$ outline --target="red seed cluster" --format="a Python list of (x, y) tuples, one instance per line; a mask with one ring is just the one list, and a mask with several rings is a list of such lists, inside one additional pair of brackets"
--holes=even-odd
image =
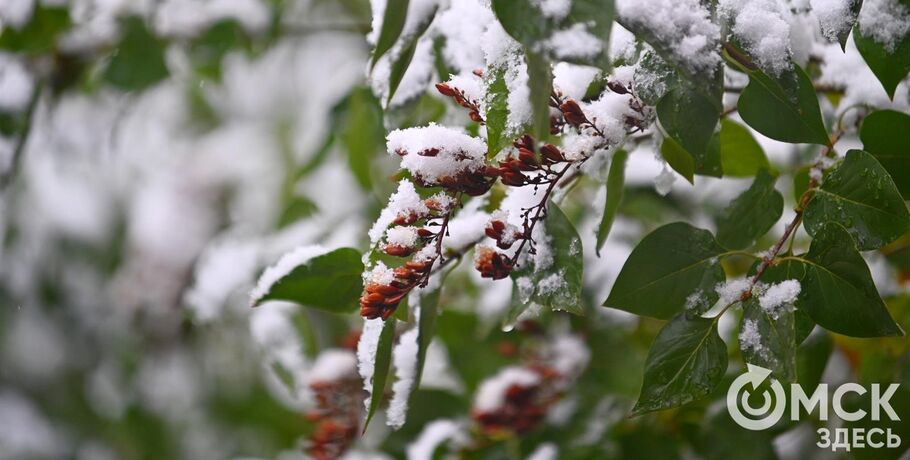
[(491, 435), (507, 432), (521, 435), (535, 428), (545, 417), (549, 408), (557, 401), (559, 394), (552, 389), (551, 381), (556, 375), (552, 369), (540, 366), (531, 366), (530, 369), (542, 377), (537, 384), (527, 386), (513, 384), (507, 388), (503, 404), (494, 411), (478, 412), (473, 413), (472, 417), (484, 433)]
[(480, 273), (482, 277), (496, 280), (508, 277), (513, 268), (511, 261), (502, 254), (497, 252), (491, 248), (484, 246), (480, 246), (476, 248), (475, 257), (475, 267)]
[(340, 458), (356, 440), (359, 434), (360, 411), (362, 394), (360, 379), (356, 375), (330, 382), (314, 382), (310, 385), (317, 407), (306, 416), (315, 426), (306, 449), (308, 455), (315, 460), (334, 460)]
[(394, 313), (398, 305), (411, 290), (427, 277), (432, 267), (432, 260), (419, 262), (411, 260), (403, 265), (394, 269), (394, 280), (387, 284), (368, 283), (360, 299), (360, 315), (368, 319), (381, 318), (386, 321)]
[(498, 219), (491, 219), (485, 228), (485, 234), (489, 237), (496, 241), (497, 245), (500, 249), (509, 249), (515, 241), (526, 237), (523, 233), (507, 223)]
[(484, 125), (484, 120), (480, 113), (479, 105), (477, 101), (469, 100), (465, 95), (464, 91), (458, 88), (453, 87), (445, 83), (437, 83), (435, 86), (438, 91), (443, 95), (451, 98), (460, 106), (469, 110), (469, 118), (473, 121)]
[(528, 176), (527, 172), (542, 171), (547, 166), (568, 161), (557, 147), (551, 144), (545, 144), (539, 149), (540, 155), (538, 156), (534, 139), (526, 134), (513, 143), (517, 151), (517, 156), (511, 156), (504, 160), (499, 162), (498, 174), (504, 184), (510, 186), (520, 186), (539, 183), (546, 178)]

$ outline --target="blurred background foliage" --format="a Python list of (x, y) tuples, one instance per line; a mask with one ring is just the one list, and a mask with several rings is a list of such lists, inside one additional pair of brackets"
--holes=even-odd
[[(365, 248), (365, 232), (395, 187), (396, 161), (385, 154), (386, 131), (459, 117), (458, 108), (428, 93), (385, 111), (365, 83), (371, 8), (365, 0), (244, 0), (201, 3), (6, 0), (0, 7), (0, 136), (3, 193), (0, 214), (0, 458), (37, 459), (297, 458), (312, 427), (285, 384), (295, 379), (268, 350), (287, 336), (273, 315), (289, 318), (299, 351), (313, 359), (321, 349), (344, 346), (360, 321), (284, 304), (273, 313), (251, 313), (246, 295), (259, 271), (289, 249), (308, 242)], [(519, 363), (521, 351), (541, 339), (537, 328), (567, 325), (584, 337), (594, 358), (564, 403), (568, 418), (552, 413), (548, 424), (522, 438), (492, 443), (476, 453), (477, 458), (524, 458), (544, 441), (560, 445), (560, 458), (822, 458), (843, 456), (816, 449), (813, 419), (759, 433), (742, 430), (731, 422), (722, 405), (726, 387), (743, 367), (730, 314), (721, 328), (733, 365), (724, 383), (707, 401), (634, 418), (626, 417), (639, 391), (645, 355), (662, 322), (601, 311), (606, 284), (590, 291), (587, 317), (550, 313), (507, 333), (477, 315), (475, 305), (486, 300), (467, 271), (455, 271), (446, 282), (438, 331), (465, 391), (419, 390), (404, 429), (390, 433), (377, 423), (350, 455), (404, 457), (405, 448), (432, 419), (467, 415), (477, 385), (505, 365)], [(613, 279), (630, 248), (648, 231), (675, 220), (703, 221), (719, 211), (747, 182), (724, 188), (709, 179), (700, 191), (685, 186), (664, 197), (653, 191), (650, 167), (629, 180), (602, 267), (587, 268), (594, 278)], [(903, 382), (892, 403), (899, 414), (910, 414), (910, 348), (906, 339), (851, 339), (819, 330), (801, 345), (799, 371), (809, 381)], [(603, 187), (586, 177), (562, 206), (579, 228), (593, 229), (589, 207)], [(905, 283), (910, 270), (909, 236), (875, 256)], [(910, 298), (905, 287), (885, 294), (889, 309), (904, 330), (910, 330)], [(856, 450), (848, 454), (860, 458), (897, 458), (901, 452)], [(748, 261), (726, 265), (730, 277), (748, 272)], [(910, 423), (893, 426), (905, 441), (910, 441)], [(788, 155), (768, 155), (786, 172)]]

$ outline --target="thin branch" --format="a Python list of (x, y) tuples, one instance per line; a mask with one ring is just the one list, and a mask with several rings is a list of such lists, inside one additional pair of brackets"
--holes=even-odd
[(9, 167), (5, 173), (0, 178), (0, 190), (6, 189), (12, 182), (15, 177), (18, 173), (24, 152), (32, 129), (34, 114), (43, 89), (43, 82), (37, 81), (35, 85), (24, 116), (25, 122), (16, 145), (13, 152)]

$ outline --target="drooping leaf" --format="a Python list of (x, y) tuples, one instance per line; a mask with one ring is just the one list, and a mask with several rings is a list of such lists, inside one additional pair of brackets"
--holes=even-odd
[(371, 67), (375, 66), (380, 58), (395, 45), (399, 38), (406, 22), (409, 5), (409, 0), (387, 0), (383, 15), (383, 21), (373, 54), (371, 62)]
[(365, 433), (370, 422), (384, 397), (385, 389), (388, 376), (390, 370), (395, 333), (396, 319), (393, 317), (383, 321), (383, 327), (378, 340), (374, 364), (374, 371), (372, 379), (372, 385), (371, 396), (365, 421), (363, 431)]
[(764, 151), (747, 128), (732, 120), (726, 118), (721, 120), (721, 128), (719, 134), (720, 155), (721, 167), (724, 175), (730, 177), (754, 177), (762, 168), (771, 172), (771, 167)]
[(695, 158), (683, 148), (673, 139), (668, 137), (663, 140), (661, 147), (661, 156), (673, 170), (677, 172), (691, 183), (694, 184), (695, 164)]
[(5, 25), (0, 33), (0, 50), (8, 51), (17, 53), (34, 54), (44, 53), (53, 50), (56, 46), (58, 37), (71, 26), (71, 21), (68, 8), (59, 6), (52, 6), (39, 2), (35, 2), (34, 11), (31, 18), (20, 28), (16, 28), (11, 25)]
[(831, 331), (854, 337), (900, 336), (904, 333), (891, 317), (875, 286), (865, 261), (855, 247), (853, 239), (842, 227), (833, 222), (816, 231), (808, 253), (801, 260), (805, 265), (806, 272), (798, 302), (817, 324)]
[(600, 251), (608, 236), (621, 201), (624, 189), (625, 181), (625, 169), (628, 156), (628, 152), (624, 150), (618, 150), (612, 157), (606, 185), (606, 195), (603, 213), (597, 232), (597, 243), (596, 252), (599, 257)]
[[(819, 19), (819, 23), (823, 36), (831, 40), (836, 40), (841, 46), (842, 50), (845, 50), (846, 42), (861, 10), (863, 0), (849, 0), (849, 7), (845, 17), (837, 17), (836, 20), (821, 20), (826, 16), (831, 16), (832, 11), (818, 11), (816, 15)], [(834, 13), (840, 13), (836, 9)]]
[(716, 284), (725, 281), (725, 275), (718, 258), (726, 253), (709, 231), (693, 227), (687, 223), (677, 222), (660, 227), (645, 237), (633, 250), (620, 272), (604, 305), (637, 314), (662, 319), (668, 319), (683, 310), (691, 295), (702, 297), (704, 302), (713, 304), (719, 299), (714, 289)]
[(717, 108), (707, 97), (685, 85), (681, 85), (672, 89), (659, 100), (656, 109), (658, 118), (667, 135), (676, 141), (680, 147), (692, 156), (695, 165), (694, 172), (698, 174), (718, 177), (722, 175), (719, 153), (709, 148), (709, 144), (719, 119), (719, 114)]
[(740, 348), (745, 361), (771, 370), (774, 377), (781, 381), (790, 382), (796, 381), (796, 347), (795, 310), (788, 306), (781, 306), (770, 312), (761, 307), (757, 298), (753, 297), (743, 303), (743, 319), (740, 336)]
[(360, 252), (352, 248), (340, 248), (310, 259), (292, 270), (272, 284), (268, 291), (254, 301), (254, 306), (268, 300), (285, 300), (305, 306), (333, 312), (345, 313), (355, 310), (362, 286), (361, 275), (364, 269)]
[(783, 197), (774, 187), (775, 179), (765, 171), (761, 169), (749, 188), (729, 204), (716, 219), (717, 231), (717, 241), (723, 246), (730, 249), (743, 249), (750, 246), (760, 237), (766, 233), (781, 217), (783, 210)]
[(546, 139), (550, 132), (550, 109), (549, 102), (552, 91), (552, 73), (549, 61), (543, 54), (526, 50), (525, 56), (528, 70), (528, 86), (532, 111), (532, 132), (537, 139)]
[[(910, 34), (907, 34), (890, 48), (884, 44), (880, 43), (873, 37), (865, 36), (862, 32), (862, 27), (858, 23), (853, 30), (854, 42), (858, 50), (869, 67), (881, 83), (890, 98), (894, 98), (896, 88), (900, 82), (904, 80), (910, 71)], [(900, 5), (904, 8), (910, 8), (910, 3), (906, 0), (900, 0)]]
[(169, 73), (164, 56), (165, 43), (151, 33), (146, 26), (144, 21), (138, 17), (131, 17), (124, 20), (122, 24), (123, 35), (104, 73), (104, 80), (117, 88), (127, 91), (137, 91), (145, 89), (157, 83), (167, 77)]
[(803, 343), (798, 346), (797, 353), (797, 367), (798, 383), (806, 394), (812, 394), (820, 382), (821, 378), (833, 349), (833, 342), (830, 334), (826, 331), (819, 329), (817, 333), (809, 335)]
[(874, 156), (891, 176), (902, 196), (906, 199), (910, 196), (910, 115), (892, 110), (881, 110), (873, 113), (864, 118), (860, 133), (860, 138), (863, 143), (863, 149)]
[(697, 317), (690, 317), (684, 312), (672, 318), (661, 330), (651, 346), (645, 365), (644, 375), (641, 393), (633, 409), (633, 414), (638, 414), (680, 406), (707, 396), (718, 384), (726, 371), (728, 359), (726, 345), (718, 334), (716, 320)]
[(545, 18), (538, 7), (531, 0), (492, 0), (492, 8), (497, 18), (505, 31), (517, 41), (526, 47), (536, 48), (538, 43), (549, 36), (552, 30), (553, 24)]
[(890, 176), (872, 155), (860, 150), (852, 150), (847, 153), (846, 159), (835, 169), (826, 175), (806, 209), (804, 217), (807, 232), (815, 237), (827, 224), (832, 222), (844, 227), (856, 241), (858, 249), (863, 250), (877, 249), (895, 240), (910, 230), (910, 212)]
[(390, 52), (390, 64), (388, 87), (388, 93), (386, 97), (386, 105), (391, 101), (407, 71), (413, 58), (415, 52), (419, 41), (434, 19), (438, 7), (435, 7), (429, 11), (425, 17), (420, 18), (413, 30), (409, 30), (408, 33), (399, 37), (394, 48)]
[(779, 141), (791, 143), (811, 143), (827, 145), (829, 140), (821, 114), (816, 93), (811, 80), (798, 65), (793, 64), (793, 69), (776, 78), (772, 78), (757, 68), (747, 66), (733, 58), (727, 60), (749, 75), (749, 83), (742, 92), (737, 105), (739, 114), (748, 125), (763, 135)]
[(572, 223), (555, 203), (550, 202), (547, 209), (547, 218), (543, 222), (553, 258), (552, 263), (546, 267), (535, 267), (530, 264), (513, 271), (510, 277), (517, 282), (520, 303), (526, 305), (533, 302), (555, 311), (566, 311), (576, 314), (583, 314), (584, 305), (582, 296), (583, 266), (583, 253), (581, 239)]

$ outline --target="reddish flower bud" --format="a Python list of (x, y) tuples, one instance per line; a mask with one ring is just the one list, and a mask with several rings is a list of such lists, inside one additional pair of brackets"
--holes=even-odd
[(587, 118), (576, 101), (570, 99), (560, 105), (560, 109), (563, 113), (563, 116), (568, 123), (574, 126), (579, 126), (587, 122)]
[(390, 256), (399, 257), (405, 257), (411, 255), (416, 248), (393, 244), (388, 244), (383, 247), (384, 252)]
[(617, 81), (613, 80), (607, 80), (606, 86), (613, 92), (619, 94), (628, 94), (629, 90), (623, 85)]
[(453, 88), (449, 86), (445, 83), (437, 83), (435, 86), (438, 91), (443, 95), (447, 97), (453, 97), (458, 93)]
[(552, 144), (546, 144), (540, 148), (541, 154), (547, 159), (553, 162), (562, 162), (566, 160), (565, 156), (563, 155), (557, 147)]

